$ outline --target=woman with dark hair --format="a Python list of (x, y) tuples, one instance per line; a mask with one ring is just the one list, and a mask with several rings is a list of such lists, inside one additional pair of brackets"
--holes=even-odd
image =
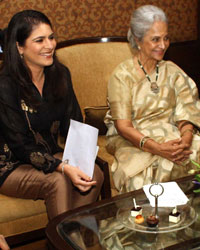
[(66, 137), (68, 131), (70, 119), (82, 121), (81, 111), (74, 93), (69, 70), (58, 62), (55, 53), (56, 42), (50, 21), (43, 13), (32, 10), (25, 10), (14, 15), (8, 26), (5, 38), (4, 54), (4, 58), (0, 76), (0, 131), (1, 135), (0, 139), (1, 145), (0, 160), (0, 192), (6, 195), (20, 198), (31, 199), (44, 199), (47, 209), (48, 217), (51, 219), (57, 215), (70, 209), (95, 201), (98, 197), (103, 180), (103, 174), (99, 168), (95, 165), (93, 180), (85, 174), (77, 167), (73, 166), (61, 161), (62, 154), (62, 150), (57, 143), (59, 135)]

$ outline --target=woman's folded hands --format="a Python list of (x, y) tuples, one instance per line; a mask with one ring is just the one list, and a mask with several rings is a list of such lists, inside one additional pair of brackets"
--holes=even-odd
[(185, 160), (189, 159), (190, 154), (192, 154), (192, 152), (190, 149), (191, 143), (188, 142), (190, 141), (185, 140), (182, 138), (177, 138), (179, 139), (172, 140), (159, 144), (158, 151), (158, 155), (171, 161), (179, 165), (181, 165)]

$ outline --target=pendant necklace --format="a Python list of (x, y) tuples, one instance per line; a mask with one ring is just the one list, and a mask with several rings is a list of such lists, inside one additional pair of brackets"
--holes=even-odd
[(157, 62), (156, 67), (156, 77), (155, 82), (151, 82), (151, 80), (149, 76), (145, 70), (143, 66), (139, 60), (138, 58), (138, 63), (143, 71), (146, 77), (150, 83), (151, 85), (151, 91), (156, 94), (159, 92), (159, 88), (157, 84), (157, 81), (159, 73), (159, 65)]

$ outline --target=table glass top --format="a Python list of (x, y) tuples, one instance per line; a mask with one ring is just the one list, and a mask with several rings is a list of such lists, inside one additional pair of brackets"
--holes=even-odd
[[(152, 229), (145, 224), (142, 226), (135, 225), (134, 222), (130, 221), (130, 210), (133, 206), (133, 198), (137, 199), (137, 204), (144, 208), (144, 217), (150, 206), (146, 197), (143, 191), (135, 192), (131, 192), (125, 195), (121, 195), (103, 203), (97, 203), (97, 205), (90, 208), (84, 209), (67, 217), (58, 224), (57, 231), (62, 238), (71, 246), (75, 249), (122, 249), (129, 250), (134, 249), (138, 250), (149, 249), (178, 249), (180, 243), (180, 249), (199, 249), (195, 247), (200, 245), (200, 195), (192, 192), (194, 185), (191, 180), (178, 183), (181, 189), (185, 192), (189, 199), (189, 202), (184, 206), (177, 208), (181, 213), (180, 221), (177, 225), (166, 221), (170, 212), (170, 208), (162, 209), (158, 207), (159, 218), (161, 221), (156, 228)], [(191, 248), (181, 248), (184, 242), (184, 247), (188, 244)], [(153, 232), (154, 233), (149, 233), (149, 229)]]

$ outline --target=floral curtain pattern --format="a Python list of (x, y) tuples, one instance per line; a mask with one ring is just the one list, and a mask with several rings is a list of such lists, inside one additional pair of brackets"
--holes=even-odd
[(121, 0), (67, 0), (63, 1), (57, 0), (0, 0), (0, 13), (1, 17), (0, 22), (0, 28), (5, 28), (7, 25), (10, 19), (16, 12), (26, 9), (35, 9), (44, 12), (52, 22), (58, 41), (82, 37), (109, 36), (126, 36), (129, 25), (131, 15), (133, 10), (138, 7), (145, 4), (152, 4), (161, 7), (167, 14), (169, 18), (169, 30), (171, 41), (176, 41), (195, 40), (197, 37), (197, 21), (198, 15), (197, 10), (198, 0), (192, 0), (188, 1), (182, 0)]

